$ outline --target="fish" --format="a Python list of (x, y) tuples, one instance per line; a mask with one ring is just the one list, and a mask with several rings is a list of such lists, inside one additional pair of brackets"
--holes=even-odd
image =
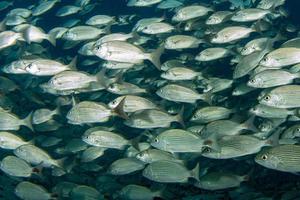
[(213, 48), (208, 48), (200, 52), (195, 58), (195, 60), (199, 61), (204, 62), (215, 60), (227, 57), (231, 55), (232, 54), (231, 51), (225, 48), (217, 47), (211, 47)]
[(146, 129), (153, 128), (166, 127), (170, 127), (171, 123), (173, 122), (177, 122), (184, 126), (182, 118), (181, 113), (179, 113), (176, 115), (171, 115), (165, 112), (158, 109), (147, 109), (135, 112), (131, 115), (128, 118), (124, 123), (126, 125), (130, 127)]
[(95, 55), (105, 60), (112, 61), (130, 63), (137, 64), (141, 64), (144, 60), (148, 60), (152, 62), (155, 67), (160, 68), (160, 56), (163, 52), (163, 51), (162, 47), (153, 52), (149, 54), (144, 52), (138, 47), (129, 43), (122, 41), (108, 41), (110, 42), (103, 43), (99, 45), (94, 47), (93, 52)]
[(211, 39), (211, 43), (216, 44), (222, 44), (226, 43), (235, 42), (241, 39), (248, 37), (250, 34), (251, 33), (256, 31), (252, 28), (245, 27), (241, 26), (229, 26), (231, 27), (226, 27), (221, 30), (214, 35)]
[(124, 187), (119, 191), (117, 196), (120, 198), (125, 199), (138, 199), (151, 200), (156, 197), (163, 197), (162, 191), (160, 190), (156, 191), (152, 191), (148, 188), (140, 185), (129, 184)]
[(0, 130), (19, 130), (20, 128), (20, 126), (25, 126), (29, 128), (29, 129), (33, 131), (34, 130), (32, 126), (31, 120), (32, 116), (32, 113), (30, 113), (27, 117), (23, 119), (18, 119), (20, 118), (16, 115), (12, 113), (6, 111), (0, 110)]
[(19, 41), (24, 41), (23, 35), (21, 33), (17, 33), (12, 31), (4, 31), (0, 33), (0, 50), (1, 50), (14, 45)]
[(77, 125), (88, 123), (93, 123), (106, 122), (113, 116), (125, 116), (120, 112), (119, 114), (119, 108), (122, 107), (124, 100), (123, 102), (119, 104), (119, 106), (114, 109), (110, 109), (105, 105), (100, 103), (89, 101), (83, 101), (73, 106), (72, 108), (67, 114), (66, 118), (68, 119), (68, 123), (73, 124), (79, 124)]
[(124, 175), (128, 174), (144, 169), (144, 165), (145, 166), (143, 162), (135, 158), (121, 158), (123, 159), (115, 160), (109, 167), (108, 172), (113, 175)]
[(199, 5), (192, 5), (190, 6), (186, 6), (179, 9), (176, 12), (173, 16), (172, 19), (172, 21), (177, 22), (182, 22), (193, 19), (197, 18), (202, 17), (208, 14), (208, 13), (213, 11), (211, 8)]
[(281, 145), (269, 148), (268, 149), (264, 149), (256, 155), (255, 160), (255, 162), (261, 165), (270, 169), (286, 172), (295, 173), (299, 172), (299, 165), (297, 165), (297, 164), (299, 160), (299, 149), (300, 149), (298, 145), (286, 144), (288, 145)]
[(258, 104), (248, 111), (258, 116), (266, 118), (285, 118), (289, 116), (290, 115), (298, 115), (297, 110), (290, 110), (281, 108), (277, 108), (264, 105), (260, 104)]
[(112, 24), (115, 22), (115, 17), (106, 15), (95, 15), (91, 17), (84, 23), (91, 26), (103, 26), (107, 25)]
[(26, 60), (26, 62), (25, 71), (29, 73), (30, 74), (37, 76), (52, 76), (60, 73), (61, 72), (70, 70), (75, 69), (75, 68), (77, 57), (76, 57), (67, 65), (65, 65), (59, 62), (53, 60), (47, 59), (40, 59), (38, 58), (30, 60)]
[(279, 48), (270, 52), (261, 60), (259, 64), (265, 67), (270, 68), (280, 68), (291, 65), (299, 63), (298, 56), (300, 51), (299, 48), (289, 47), (285, 47), (287, 48)]
[(162, 2), (162, 0), (129, 0), (127, 4), (127, 6), (143, 7), (150, 6), (151, 6), (158, 3)]
[[(0, 63), (1, 67), (0, 92), (0, 199), (50, 200), (59, 199), (182, 199), (187, 200), (198, 199), (298, 199), (297, 184), (297, 151), (300, 135), (300, 122), (298, 93), (300, 65), (298, 52), (300, 48), (298, 33), (296, 1), (274, 0), (216, 0), (201, 2), (182, 0), (139, 0), (117, 1), (114, 6), (110, 1), (75, 0), (71, 1), (50, 0), (32, 1), (0, 0)], [(274, 160), (268, 159), (273, 152), (277, 156)], [(279, 174), (275, 170), (289, 173)]]
[(59, 17), (63, 17), (71, 15), (76, 13), (80, 11), (81, 9), (80, 7), (71, 5), (67, 5), (62, 7), (56, 12), (55, 16)]
[(275, 70), (265, 70), (256, 74), (251, 77), (247, 84), (248, 86), (258, 88), (266, 88), (289, 84), (293, 83), (294, 79), (299, 78), (299, 75), (296, 73), (291, 73), (287, 71), (283, 70), (277, 70), (273, 69)]
[(198, 92), (191, 89), (190, 88), (175, 84), (170, 84), (166, 85), (156, 91), (156, 94), (162, 98), (170, 101), (181, 102), (190, 103), (194, 103), (198, 100), (207, 100), (208, 97), (204, 94), (199, 94)]
[(230, 20), (230, 19), (233, 14), (231, 11), (217, 11), (215, 12), (208, 17), (205, 22), (206, 25), (215, 25), (223, 23)]
[(103, 130), (101, 130), (101, 127), (95, 127), (87, 130), (82, 136), (82, 140), (88, 144), (93, 146), (105, 148), (108, 148), (121, 149), (119, 150), (126, 149), (124, 148), (131, 145), (131, 142), (120, 135), (119, 134)]
[(22, 159), (31, 164), (36, 165), (40, 165), (44, 167), (50, 168), (55, 166), (61, 168), (63, 164), (64, 160), (65, 159), (57, 160), (53, 159), (48, 153), (38, 147), (35, 146), (31, 144), (24, 144), (15, 149), (14, 150), (14, 154), (18, 157)]
[(183, 183), (188, 182), (188, 179), (191, 178), (198, 180), (199, 180), (199, 165), (198, 163), (194, 169), (190, 171), (183, 165), (176, 162), (164, 160), (161, 161), (157, 161), (149, 164), (143, 171), (143, 176), (153, 181), (163, 183)]
[(275, 88), (265, 94), (259, 101), (259, 103), (260, 103), (267, 106), (278, 108), (294, 108), (299, 107), (297, 99), (298, 98), (298, 94), (299, 86), (297, 85), (284, 85)]
[(81, 25), (83, 26), (77, 26), (73, 27), (68, 30), (62, 35), (62, 39), (69, 41), (74, 41), (72, 42), (81, 41), (95, 39), (99, 38), (100, 36), (106, 32), (106, 30), (97, 28), (92, 26), (87, 26)]
[(190, 121), (203, 123), (207, 123), (218, 120), (229, 118), (230, 115), (236, 111), (234, 109), (230, 109), (223, 107), (214, 106), (210, 106), (208, 107), (204, 107), (196, 110), (194, 114), (192, 116), (190, 120)]
[(213, 121), (207, 124), (204, 129), (202, 133), (201, 132), (202, 137), (206, 138), (212, 135), (222, 136), (229, 135), (237, 135), (243, 130), (250, 130), (255, 132), (257, 129), (253, 124), (255, 117), (251, 116), (250, 118), (242, 123), (235, 122), (231, 120), (228, 120), (224, 119)]
[(200, 177), (200, 181), (195, 183), (195, 186), (201, 188), (201, 189), (210, 190), (212, 191), (219, 190), (236, 187), (239, 187), (241, 183), (248, 180), (250, 176), (246, 175), (240, 176), (235, 174), (223, 172), (210, 172)]
[(23, 36), (27, 43), (36, 42), (40, 43), (41, 41), (45, 39), (49, 41), (53, 46), (56, 46), (56, 38), (52, 35), (46, 34), (41, 28), (31, 25), (29, 25), (24, 31), (24, 32)]
[(41, 2), (40, 4), (33, 8), (32, 12), (32, 16), (39, 16), (44, 14), (53, 8), (58, 1), (59, 0), (51, 0), (49, 1)]
[(202, 76), (202, 72), (198, 72), (188, 68), (180, 67), (174, 67), (162, 73), (161, 76), (162, 78), (173, 81), (180, 81), (189, 80), (200, 79), (204, 76)]
[(196, 48), (200, 45), (199, 44), (203, 43), (203, 40), (197, 38), (192, 36), (186, 35), (174, 35), (167, 38), (164, 44), (164, 48), (167, 49), (176, 50), (180, 50), (190, 48)]
[(15, 189), (15, 193), (18, 197), (22, 199), (43, 200), (47, 200), (52, 198), (52, 194), (48, 192), (45, 188), (39, 185), (26, 181), (22, 181), (17, 185)]
[(162, 150), (154, 149), (147, 149), (143, 151), (142, 151), (136, 155), (136, 158), (146, 163), (151, 163), (157, 161), (164, 160), (168, 160), (181, 162), (183, 161), (179, 160), (172, 155), (172, 154)]
[(29, 178), (30, 177), (34, 174), (38, 174), (40, 171), (40, 169), (32, 167), (29, 164), (23, 160), (17, 157), (13, 156), (5, 156), (7, 157), (3, 158), (0, 164), (0, 169), (5, 173), (10, 176), (17, 177)]
[(204, 149), (201, 155), (205, 157), (216, 159), (224, 159), (235, 158), (248, 155), (254, 154), (260, 152), (260, 151), (263, 147), (268, 146), (276, 145), (278, 142), (278, 137), (280, 132), (276, 132), (276, 135), (275, 133), (267, 139), (263, 140), (261, 140), (253, 136), (249, 135), (229, 135), (221, 137), (217, 142), (219, 146), (219, 151), (215, 151), (208, 148)]
[(13, 150), (19, 147), (20, 146), (31, 143), (31, 141), (28, 142), (26, 141), (22, 138), (17, 135), (14, 134), (9, 132), (1, 131), (0, 138), (1, 144), (0, 142), (0, 147), (4, 149), (9, 149)]
[(151, 144), (152, 146), (161, 150), (173, 153), (182, 152), (202, 152), (203, 148), (206, 147), (206, 141), (200, 137), (195, 134), (191, 133), (191, 132), (180, 129), (171, 129), (161, 133), (156, 137), (152, 140)]
[(261, 9), (257, 8), (248, 8), (246, 9), (245, 9), (238, 11), (232, 15), (231, 20), (235, 22), (247, 22), (256, 21), (261, 19), (265, 17), (266, 15), (271, 13), (270, 10)]
[(150, 100), (139, 96), (129, 95), (126, 95), (118, 97), (117, 98), (108, 103), (108, 105), (111, 109), (115, 109), (121, 102), (124, 99), (123, 111), (127, 113), (131, 113), (142, 110), (150, 109), (154, 109), (158, 108), (158, 106)]

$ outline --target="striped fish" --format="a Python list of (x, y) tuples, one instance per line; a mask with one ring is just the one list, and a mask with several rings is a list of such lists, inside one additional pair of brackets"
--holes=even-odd
[(267, 93), (260, 101), (260, 103), (268, 106), (280, 108), (293, 108), (300, 107), (300, 85), (285, 85), (276, 88)]
[(298, 145), (286, 144), (287, 145), (274, 146), (276, 147), (268, 148), (263, 150), (255, 157), (255, 161), (259, 164), (265, 167), (276, 170), (285, 172), (289, 172), (293, 173), (300, 172), (300, 146)]

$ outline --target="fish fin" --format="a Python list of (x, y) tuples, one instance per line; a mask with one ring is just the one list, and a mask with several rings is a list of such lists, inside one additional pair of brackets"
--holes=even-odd
[(65, 162), (68, 158), (69, 157), (64, 157), (56, 160), (55, 159), (56, 167), (60, 167), (60, 168), (64, 169), (64, 166)]
[(34, 132), (34, 129), (32, 125), (32, 116), (33, 112), (31, 112), (26, 118), (22, 119), (22, 125), (26, 126), (27, 127), (32, 131)]
[(109, 86), (110, 82), (106, 76), (106, 68), (102, 68), (99, 72), (97, 72), (96, 76), (97, 82), (101, 84), (103, 87), (107, 88)]
[(296, 140), (291, 138), (282, 138), (284, 139), (279, 139), (279, 144), (282, 144), (280, 145), (285, 144), (297, 144), (299, 141)]
[(249, 119), (242, 123), (241, 126), (245, 128), (254, 132), (258, 132), (259, 131), (254, 125), (255, 115), (252, 115)]
[(201, 95), (201, 99), (204, 99), (202, 100), (206, 102), (210, 105), (213, 105), (213, 93), (210, 91), (207, 92)]
[(176, 121), (180, 124), (181, 124), (182, 127), (185, 128), (185, 124), (183, 118), (184, 110), (184, 106), (182, 106), (181, 110), (179, 112), (175, 117)]
[(148, 58), (154, 65), (158, 70), (161, 70), (161, 66), (160, 57), (161, 55), (164, 51), (164, 46), (160, 46), (159, 48), (150, 54), (149, 53), (149, 58)]
[(1, 21), (0, 24), (0, 31), (5, 31), (6, 29), (6, 18), (3, 18), (5, 19)]
[(46, 34), (46, 38), (44, 39), (46, 39), (54, 46), (56, 46), (56, 38), (54, 34)]
[(63, 169), (59, 167), (53, 167), (52, 172), (51, 171), (52, 176), (58, 176), (56, 177), (62, 176), (66, 174), (66, 171)]
[(32, 139), (27, 142), (27, 143), (33, 145), (35, 144), (35, 138)]
[(159, 185), (157, 185), (158, 187), (153, 193), (154, 197), (159, 197), (163, 199), (172, 199), (173, 195), (172, 193), (167, 190), (167, 185), (163, 184)]
[(204, 166), (206, 167), (202, 167), (199, 171), (199, 177), (201, 177), (208, 173), (208, 171), (210, 167), (208, 166)]
[(282, 128), (278, 128), (266, 141), (266, 146), (275, 146), (279, 144), (279, 138), (281, 133), (283, 129)]
[(32, 172), (40, 176), (42, 175), (42, 170), (45, 168), (40, 164), (38, 165), (33, 168), (32, 167)]
[(76, 64), (77, 64), (77, 60), (78, 56), (75, 56), (68, 65), (68, 68), (71, 70), (77, 71)]
[(136, 31), (132, 31), (134, 32), (130, 33), (131, 37), (131, 39), (135, 41), (139, 39), (140, 37)]
[[(263, 34), (261, 33), (267, 30), (263, 29), (262, 30), (263, 25), (267, 25), (270, 26), (270, 23), (266, 22), (268, 21), (263, 20), (259, 20), (255, 22), (251, 27), (251, 28), (253, 31), (254, 32), (258, 32), (256, 33)], [(268, 26), (267, 28), (269, 28)]]
[(249, 181), (250, 177), (248, 174), (244, 175), (239, 177), (240, 181), (244, 182)]
[(73, 108), (77, 103), (77, 100), (75, 98), (73, 94), (71, 98)]
[(113, 110), (113, 114), (114, 113), (118, 116), (122, 118), (127, 120), (129, 119), (128, 115), (124, 112), (124, 106), (126, 98), (126, 95), (120, 102)]
[(148, 115), (144, 115), (140, 117), (142, 120), (152, 123), (154, 122), (150, 116)]
[(29, 37), (28, 31), (29, 27), (27, 28), (26, 28), (23, 34), (23, 37), (28, 44), (31, 44), (31, 41)]
[(133, 139), (130, 140), (130, 144), (136, 149), (140, 151), (139, 145), (138, 145), (140, 141), (143, 136), (143, 134), (142, 134), (138, 135), (138, 136), (133, 138)]
[(191, 175), (192, 177), (198, 181), (200, 181), (199, 178), (199, 164), (198, 162), (193, 170), (192, 168)]
[[(300, 117), (300, 108), (296, 108), (294, 111), (294, 114), (298, 117)], [(299, 74), (299, 79), (300, 77), (300, 72), (296, 74)]]

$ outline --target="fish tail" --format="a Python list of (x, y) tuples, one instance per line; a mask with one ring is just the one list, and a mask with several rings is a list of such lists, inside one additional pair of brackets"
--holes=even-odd
[(56, 39), (55, 34), (46, 34), (46, 40), (47, 40), (54, 46), (56, 46)]
[(78, 70), (76, 69), (77, 59), (79, 57), (75, 56), (68, 65), (68, 68), (71, 70)]
[(68, 157), (65, 157), (55, 160), (56, 166), (63, 169), (65, 164), (65, 160), (66, 161)]
[(1, 21), (0, 24), (0, 31), (5, 31), (6, 29), (6, 23), (5, 25), (6, 21), (6, 18), (3, 18), (5, 19)]
[(122, 118), (127, 120), (128, 118), (127, 114), (124, 112), (124, 106), (126, 98), (126, 95), (114, 109), (113, 108), (113, 113), (114, 113), (118, 116)]
[(31, 112), (27, 117), (22, 120), (22, 125), (26, 126), (27, 127), (32, 131), (34, 131), (33, 127), (32, 126), (32, 116), (33, 112)]
[(254, 124), (255, 116), (256, 115), (252, 115), (249, 119), (245, 121), (242, 125), (244, 128), (250, 130), (254, 132), (258, 132), (258, 130), (255, 126)]
[(281, 134), (282, 130), (282, 128), (278, 128), (266, 141), (266, 145), (269, 146), (275, 146), (279, 144), (279, 138)]
[(197, 163), (195, 167), (191, 172), (191, 176), (198, 181), (200, 181), (199, 178), (199, 163)]
[(184, 110), (184, 106), (182, 106), (181, 110), (179, 112), (175, 117), (176, 121), (182, 125), (182, 127), (185, 127), (185, 124), (183, 118)]
[(159, 68), (161, 68), (161, 64), (160, 59), (161, 54), (164, 52), (164, 47), (162, 46), (161, 45), (158, 49), (151, 53), (148, 59), (151, 61), (158, 70), (162, 70)]

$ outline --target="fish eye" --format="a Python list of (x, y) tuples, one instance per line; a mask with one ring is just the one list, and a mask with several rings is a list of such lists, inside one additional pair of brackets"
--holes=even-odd
[(272, 96), (268, 95), (264, 97), (264, 100), (268, 101), (272, 98), (270, 97)]
[(265, 154), (261, 156), (262, 161), (263, 160), (267, 160), (268, 158), (269, 157)]
[(268, 57), (264, 57), (262, 61), (265, 62), (267, 62), (269, 60)]
[(83, 138), (88, 139), (89, 139), (89, 135), (84, 135)]
[(203, 147), (202, 152), (205, 153), (210, 153), (211, 151), (211, 149), (207, 147)]
[(26, 68), (30, 68), (34, 65), (31, 63), (27, 65)]
[(298, 128), (297, 127), (296, 132), (300, 132), (300, 128)]
[(111, 103), (114, 105), (118, 104), (117, 103), (117, 101), (115, 100)]
[(144, 152), (140, 152), (140, 153), (136, 155), (141, 158), (142, 157), (146, 154)]
[(110, 86), (109, 84), (109, 89), (113, 89), (112, 90), (116, 88), (117, 87), (113, 84), (111, 84)]
[(159, 141), (158, 138), (155, 138), (154, 141), (156, 143), (160, 142)]
[(255, 83), (255, 79), (251, 79), (250, 82), (251, 83)]

